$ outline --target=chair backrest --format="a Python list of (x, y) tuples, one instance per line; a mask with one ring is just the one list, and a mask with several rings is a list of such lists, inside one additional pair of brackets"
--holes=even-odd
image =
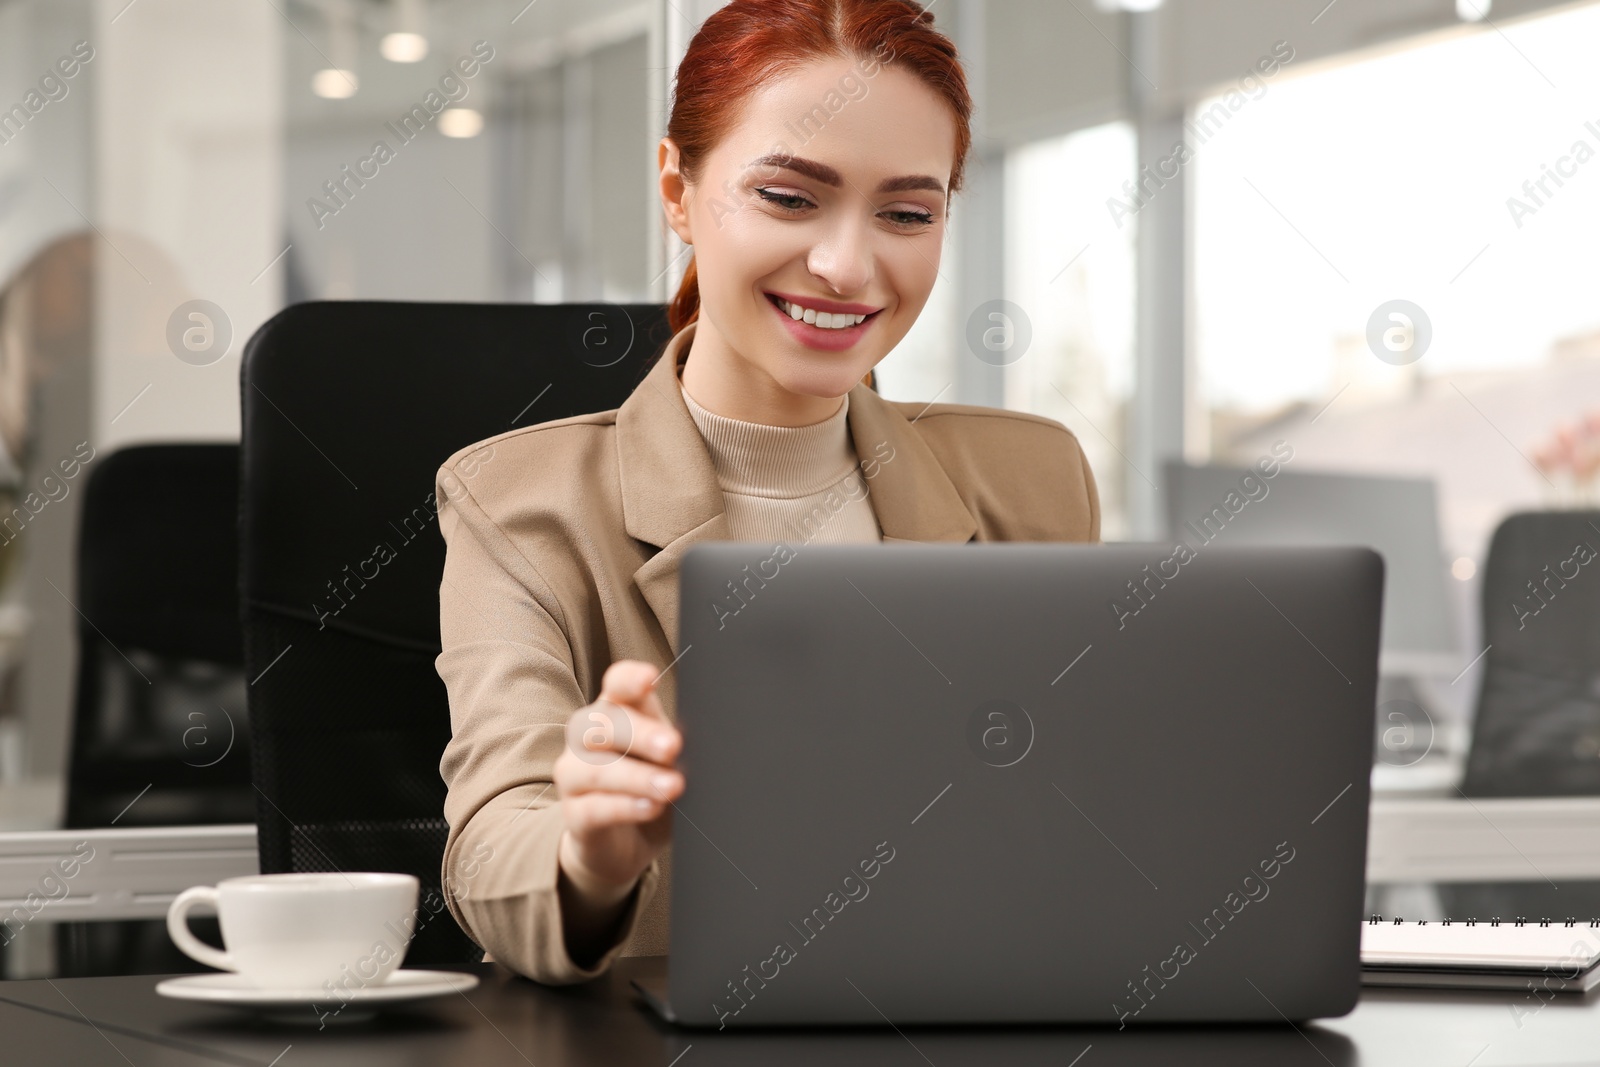
[(1551, 511), (1514, 514), (1499, 525), (1492, 539), (1483, 582), (1483, 630), (1487, 653), (1463, 789), (1468, 796), (1539, 796), (1600, 794), (1600, 557), (1600, 511)]
[(238, 444), (181, 444), (131, 446), (96, 460), (87, 478), (79, 531), (76, 592), (79, 647), (66, 819), (69, 828), (255, 821), (237, 580)]
[(440, 650), (438, 593), (445, 554), (432, 500), (437, 467), (457, 449), (512, 428), (619, 406), (670, 337), (659, 305), (471, 305), (325, 301), (289, 307), (262, 326), (246, 346), (241, 376), (243, 435), (241, 565), (246, 671), (260, 805), (258, 822), (262, 871), (379, 870), (416, 874), (422, 884), (425, 922), (412, 943), (407, 962), (441, 963), (481, 956), (443, 910), (438, 891), (446, 831), (439, 761), (451, 732), (446, 691), (433, 663)]

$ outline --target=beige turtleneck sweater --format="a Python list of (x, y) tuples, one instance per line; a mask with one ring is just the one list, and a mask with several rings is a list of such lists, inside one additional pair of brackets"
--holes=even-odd
[(851, 439), (847, 420), (849, 401), (848, 394), (837, 413), (820, 423), (799, 427), (777, 427), (727, 418), (704, 409), (684, 390), (684, 401), (708, 448), (724, 498), (730, 537), (734, 540), (781, 541), (791, 544), (873, 542), (883, 539)]

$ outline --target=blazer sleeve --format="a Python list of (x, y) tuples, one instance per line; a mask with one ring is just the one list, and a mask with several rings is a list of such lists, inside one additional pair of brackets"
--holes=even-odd
[(579, 967), (567, 953), (557, 884), (562, 812), (553, 784), (553, 768), (564, 744), (567, 718), (586, 703), (576, 676), (562, 607), (531, 561), (491, 518), (447, 464), (435, 479), (440, 528), (448, 549), (439, 594), (441, 647), (435, 666), (448, 691), (452, 734), (441, 759), (441, 773), (447, 786), (445, 813), (449, 828), (442, 870), (444, 896), (455, 920), (495, 960), (532, 979), (556, 985), (584, 981), (603, 974), (633, 930), (659, 879), (659, 861), (647, 869), (619, 924), (615, 942), (591, 968)]
[(1101, 527), (1101, 510), (1096, 479), (1080, 443), (1076, 445), (1086, 491), (1089, 520), (1089, 527), (1086, 541), (1092, 543), (1102, 542)]

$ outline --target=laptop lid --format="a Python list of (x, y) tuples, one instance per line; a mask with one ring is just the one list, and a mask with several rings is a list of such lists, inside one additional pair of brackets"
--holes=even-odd
[(696, 545), (682, 561), (678, 703), (688, 787), (674, 814), (668, 1002), (677, 1021), (701, 1026), (993, 1022), (1276, 1021), (1343, 1014), (1356, 1003), (1382, 559), (1368, 548), (1211, 548), (1179, 555), (1170, 546), (1022, 544), (769, 547), (754, 542)]

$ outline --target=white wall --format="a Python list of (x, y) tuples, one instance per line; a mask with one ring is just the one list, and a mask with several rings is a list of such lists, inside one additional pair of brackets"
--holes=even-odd
[[(92, 33), (99, 55), (95, 62), (94, 217), (113, 250), (98, 257), (93, 427), (96, 447), (108, 449), (136, 441), (237, 438), (239, 430), (238, 373), (240, 350), (254, 329), (281, 306), (281, 265), (267, 269), (283, 249), (281, 40), (286, 30), (274, 4), (179, 0), (95, 0)], [(232, 327), (229, 354), (207, 367), (179, 361), (167, 345), (167, 319), (179, 305), (197, 297), (220, 305)]]
[[(90, 203), (88, 160), (94, 84), (98, 74), (93, 61), (67, 83), (67, 95), (46, 105), (21, 132), (0, 146), (0, 286), (52, 239), (84, 227), (73, 205), (87, 211)], [(58, 0), (52, 4), (0, 3), (0, 108), (10, 109), (79, 41), (89, 38), (87, 3)]]

